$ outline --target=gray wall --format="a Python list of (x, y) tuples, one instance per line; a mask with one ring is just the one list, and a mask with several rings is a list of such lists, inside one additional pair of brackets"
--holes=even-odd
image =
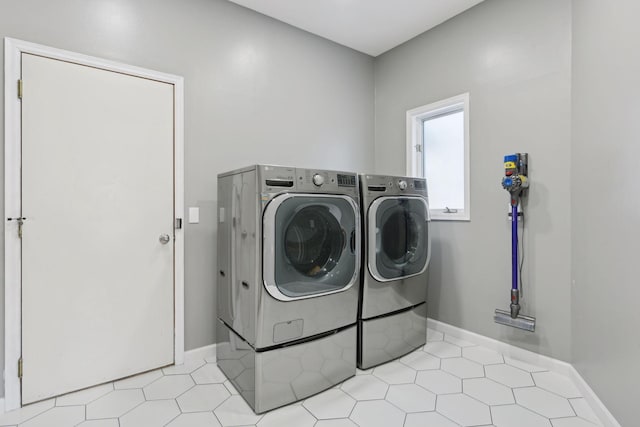
[[(190, 349), (214, 343), (216, 251), (216, 176), (219, 172), (257, 162), (351, 170), (371, 170), (373, 166), (373, 71), (372, 58), (222, 0), (173, 1), (169, 0), (64, 0), (58, 1), (27, 0), (23, 1), (3, 1), (0, 6), (0, 37), (11, 37), (185, 76), (185, 136), (186, 206), (200, 206), (200, 225), (186, 225), (185, 322), (186, 348)], [(0, 302), (0, 335), (4, 332), (4, 302)], [(4, 349), (0, 344), (0, 362), (3, 366)], [(5, 259), (0, 245), (0, 264)]]
[(637, 366), (640, 355), (640, 342), (638, 330), (640, 326), (640, 289), (637, 270), (640, 247), (640, 204), (636, 176), (640, 151), (640, 52), (638, 48), (640, 4), (637, 0), (619, 0), (615, 2), (604, 2), (597, 0), (580, 0), (573, 3), (573, 87), (572, 196), (573, 360), (575, 366), (609, 409), (623, 426), (638, 426), (637, 399), (637, 385), (640, 381), (640, 371)]
[[(570, 360), (570, 251), (569, 206), (571, 7), (570, 0), (515, 1), (511, 0), (489, 0), (379, 57), (375, 61), (375, 156), (377, 172), (405, 174), (405, 112), (410, 109), (465, 92), (470, 92), (471, 222), (437, 222), (433, 223), (434, 253), (431, 266), (428, 304), (429, 316), (450, 324), (564, 360)], [(513, 152), (529, 152), (531, 185), (526, 222), (524, 288), (524, 313), (538, 317), (537, 332), (533, 334), (494, 324), (493, 308), (508, 308), (510, 283), (510, 225), (507, 221), (508, 195), (500, 186), (503, 155)]]

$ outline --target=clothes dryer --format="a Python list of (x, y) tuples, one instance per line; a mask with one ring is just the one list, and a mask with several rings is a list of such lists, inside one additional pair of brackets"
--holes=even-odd
[(395, 359), (426, 343), (426, 316), (427, 270), (431, 254), (430, 220), (426, 179), (372, 175), (360, 175), (361, 199), (364, 243), (363, 250), (364, 255), (358, 325), (358, 367), (365, 369)]
[(221, 369), (257, 414), (309, 397), (355, 375), (361, 239), (359, 196), (359, 182), (355, 173), (258, 165), (218, 175), (218, 287), (217, 362)]

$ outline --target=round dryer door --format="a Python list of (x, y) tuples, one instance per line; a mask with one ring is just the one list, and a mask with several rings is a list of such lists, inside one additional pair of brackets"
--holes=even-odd
[(286, 194), (275, 198), (267, 205), (263, 219), (264, 241), (263, 269), (265, 286), (270, 294), (280, 300), (290, 300), (324, 295), (345, 290), (355, 283), (359, 267), (359, 220), (356, 203), (349, 197), (339, 196), (296, 194)]
[(371, 274), (377, 281), (387, 281), (396, 280), (416, 275), (425, 271), (428, 264), (430, 252), (430, 240), (429, 231), (430, 223), (428, 205), (423, 197), (382, 197), (377, 199), (372, 203), (368, 213), (369, 231), (369, 236), (368, 266)]

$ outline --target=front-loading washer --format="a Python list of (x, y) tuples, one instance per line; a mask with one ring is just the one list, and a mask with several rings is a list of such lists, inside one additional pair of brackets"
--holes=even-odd
[(364, 174), (359, 176), (360, 181), (363, 228), (363, 269), (361, 279), (361, 291), (358, 326), (358, 368), (365, 369), (395, 359), (425, 344), (426, 338), (426, 319), (427, 271), (431, 254), (430, 220), (426, 179)]
[(359, 195), (359, 181), (355, 173), (261, 165), (257, 165), (218, 175), (218, 207), (217, 364), (257, 414), (306, 398), (355, 375), (361, 239)]

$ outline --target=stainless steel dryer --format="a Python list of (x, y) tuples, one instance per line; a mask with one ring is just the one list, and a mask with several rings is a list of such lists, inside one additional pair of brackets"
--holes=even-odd
[(362, 284), (358, 326), (358, 366), (363, 369), (383, 363), (401, 356), (424, 344), (426, 340), (426, 316), (427, 270), (431, 253), (430, 221), (426, 180), (422, 179), (392, 176), (360, 175), (365, 260), (361, 279)]
[(354, 375), (356, 370), (356, 327), (358, 306), (361, 236), (358, 178), (354, 173), (258, 165), (218, 175), (219, 218), (218, 237), (218, 263), (219, 271), (217, 293), (218, 320), (217, 331), (217, 361), (221, 369), (257, 414), (307, 397), (330, 387)]

